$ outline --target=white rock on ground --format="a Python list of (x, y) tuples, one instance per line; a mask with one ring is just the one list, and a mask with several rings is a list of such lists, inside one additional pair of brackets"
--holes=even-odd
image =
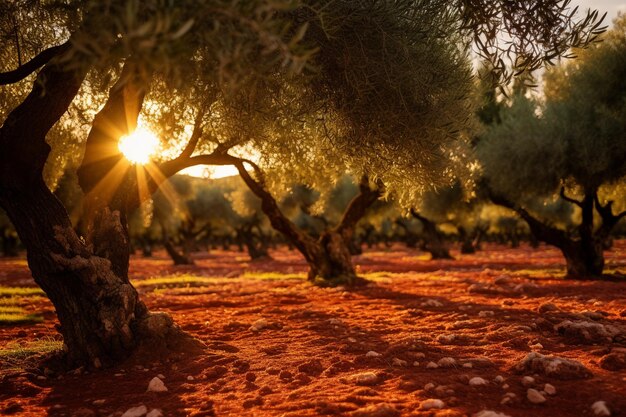
[(462, 366), (465, 368), (473, 368), (473, 364), (470, 362), (466, 362), (468, 363), (464, 363)]
[(480, 311), (478, 315), (480, 317), (489, 317), (494, 316), (495, 313), (492, 311)]
[(373, 385), (377, 383), (378, 381), (378, 377), (375, 373), (371, 372), (364, 372), (362, 373), (355, 374), (350, 377), (350, 378), (355, 384), (360, 385)]
[(546, 398), (538, 391), (534, 389), (530, 388), (527, 391), (527, 398), (531, 403), (536, 404), (541, 404), (545, 402), (546, 402)]
[(591, 408), (595, 416), (611, 416), (611, 412), (607, 406), (605, 401), (597, 401), (592, 404)]
[(555, 395), (556, 393), (556, 389), (552, 384), (546, 383), (544, 386), (544, 391), (549, 395)]
[(526, 387), (532, 386), (535, 382), (535, 380), (533, 377), (529, 376), (524, 376), (521, 381), (522, 385)]
[(264, 319), (257, 319), (252, 325), (249, 329), (249, 330), (254, 332), (258, 332), (265, 328), (269, 327), (269, 325), (270, 325), (268, 321)]
[(374, 351), (368, 351), (365, 356), (368, 357), (378, 357), (383, 356), (379, 353)]
[(479, 412), (474, 414), (473, 417), (510, 417), (509, 415), (502, 413), (497, 412), (495, 411), (487, 410), (483, 410)]
[(152, 392), (164, 392), (168, 391), (167, 387), (165, 385), (162, 380), (157, 377), (154, 377), (149, 383), (147, 391)]
[(163, 414), (161, 410), (159, 409), (153, 409), (145, 416), (148, 417), (163, 417)]
[(484, 379), (480, 377), (474, 377), (469, 380), (469, 385), (472, 386), (478, 386), (487, 385), (487, 381)]
[(499, 375), (494, 378), (494, 382), (498, 383), (502, 383), (504, 380), (504, 378), (500, 375)]
[(453, 358), (449, 357), (446, 357), (442, 358), (437, 362), (438, 366), (443, 367), (452, 367), (456, 365), (456, 360)]
[(433, 383), (427, 383), (424, 387), (424, 389), (425, 391), (429, 391), (433, 389), (435, 386), (435, 384)]
[(439, 367), (437, 364), (437, 363), (430, 361), (432, 362), (429, 362), (426, 366), (426, 368), (431, 369), (435, 369)]
[(515, 367), (516, 370), (521, 372), (524, 371), (541, 374), (559, 379), (576, 379), (587, 378), (592, 376), (591, 372), (581, 363), (577, 361), (553, 356), (546, 356), (536, 352), (531, 352), (521, 361)]
[(445, 407), (445, 403), (442, 400), (438, 399), (428, 399), (421, 402), (421, 409), (425, 410), (436, 409), (441, 409)]
[(121, 417), (141, 417), (145, 415), (146, 415), (147, 411), (148, 411), (146, 406), (145, 405), (141, 405), (139, 406), (130, 408), (125, 412), (123, 413)]

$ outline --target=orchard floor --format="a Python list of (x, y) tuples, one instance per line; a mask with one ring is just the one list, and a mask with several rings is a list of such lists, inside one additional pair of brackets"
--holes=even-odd
[[(563, 260), (557, 251), (546, 248), (535, 250), (525, 246), (515, 249), (489, 245), (476, 255), (461, 255), (453, 251), (456, 261), (429, 261), (423, 253), (399, 247), (370, 250), (354, 259), (361, 275), (371, 283), (356, 289), (311, 287), (304, 278), (306, 267), (298, 253), (281, 250), (272, 252), (273, 261), (249, 262), (244, 253), (217, 251), (199, 256), (194, 267), (176, 267), (160, 252), (152, 259), (132, 258), (131, 275), (149, 309), (170, 312), (181, 327), (207, 344), (204, 355), (175, 357), (157, 360), (137, 358), (111, 370), (54, 374), (36, 368), (36, 359), (25, 359), (26, 368), (0, 354), (0, 413), (24, 416), (120, 416), (130, 408), (145, 405), (148, 412), (158, 408), (166, 416), (342, 416), (365, 417), (420, 416), (471, 416), (486, 409), (512, 416), (593, 416), (592, 404), (603, 400), (613, 416), (626, 416), (626, 370), (614, 361), (626, 352), (626, 281), (563, 281)], [(43, 319), (38, 323), (0, 325), (0, 349), (5, 353), (17, 347), (28, 357), (28, 348), (58, 339), (54, 309), (44, 297), (24, 293), (12, 296), (16, 306)], [(569, 379), (513, 369), (532, 351), (579, 361), (593, 374), (589, 378)], [(24, 260), (0, 260), (0, 286), (34, 286)], [(626, 271), (626, 241), (619, 241), (607, 254), (608, 271)], [(543, 404), (533, 404), (527, 398), (528, 387), (543, 391), (547, 382), (557, 389)], [(556, 332), (554, 326), (567, 320), (586, 324), (581, 334)], [(160, 393), (146, 392), (150, 380), (160, 374), (169, 391)], [(442, 399), (444, 408), (427, 410), (427, 399)], [(474, 376), (484, 379), (485, 385), (468, 384)], [(612, 330), (611, 336), (599, 332), (599, 328)]]

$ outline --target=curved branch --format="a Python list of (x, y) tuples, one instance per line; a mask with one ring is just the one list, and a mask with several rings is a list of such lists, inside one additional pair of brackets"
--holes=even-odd
[(69, 43), (67, 41), (66, 43), (46, 49), (38, 54), (29, 61), (14, 70), (2, 73), (0, 73), (0, 85), (7, 85), (19, 82), (20, 81), (27, 77), (39, 68), (46, 64), (56, 56), (66, 51), (69, 47)]
[(573, 204), (577, 205), (577, 206), (582, 208), (583, 207), (583, 203), (580, 201), (570, 197), (566, 196), (565, 192), (565, 188), (566, 187), (562, 186), (559, 193), (560, 197), (564, 200)]
[(359, 186), (361, 192), (352, 199), (347, 207), (339, 224), (336, 226), (335, 231), (343, 235), (351, 235), (353, 232), (355, 227), (359, 221), (365, 214), (368, 208), (374, 204), (379, 199), (382, 194), (382, 188), (377, 186), (373, 191), (369, 186), (369, 179), (366, 175), (362, 176)]

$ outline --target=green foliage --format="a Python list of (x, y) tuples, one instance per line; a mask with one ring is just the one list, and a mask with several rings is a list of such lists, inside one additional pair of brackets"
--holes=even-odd
[(63, 342), (50, 338), (43, 338), (28, 342), (9, 342), (0, 349), (0, 376), (5, 373), (19, 371), (35, 366), (39, 361), (41, 356), (54, 352), (59, 351), (63, 348)]
[(622, 183), (626, 173), (626, 85), (622, 74), (626, 73), (626, 39), (624, 17), (601, 43), (595, 44), (577, 60), (563, 65), (547, 75), (546, 80), (547, 97), (544, 103), (538, 103), (522, 95), (514, 97), (512, 105), (502, 111), (502, 122), (490, 127), (481, 139), (476, 150), (485, 174), (493, 188), (516, 201), (527, 201), (535, 197), (548, 197), (556, 193), (561, 185), (568, 185), (573, 192), (584, 190), (597, 190), (600, 186)]

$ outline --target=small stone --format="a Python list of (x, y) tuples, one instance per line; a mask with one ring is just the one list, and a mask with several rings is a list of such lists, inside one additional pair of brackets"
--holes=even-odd
[(473, 364), (471, 362), (467, 362), (462, 365), (465, 368), (473, 368)]
[(535, 350), (539, 350), (544, 348), (544, 347), (541, 343), (537, 343), (529, 346), (531, 349)]
[(393, 358), (392, 362), (393, 366), (403, 367), (407, 366), (407, 362), (404, 360), (397, 358)]
[(375, 404), (359, 409), (355, 411), (350, 415), (353, 417), (397, 417), (401, 415), (395, 408), (388, 404), (382, 404)]
[(551, 303), (543, 303), (545, 304), (541, 304), (538, 308), (538, 313), (543, 314), (547, 312), (558, 311), (559, 311), (559, 309), (555, 304)]
[(433, 389), (435, 386), (435, 384), (433, 383), (427, 383), (424, 387), (424, 389), (425, 391), (429, 391)]
[(515, 366), (515, 370), (520, 371), (524, 371), (541, 374), (563, 380), (588, 378), (593, 374), (579, 362), (574, 360), (562, 358), (554, 356), (546, 356), (536, 352), (531, 352), (519, 363)]
[(145, 416), (148, 417), (163, 417), (163, 414), (161, 410), (159, 409), (153, 409)]
[(492, 311), (480, 311), (478, 315), (480, 317), (490, 317), (494, 316), (495, 313)]
[(524, 376), (521, 381), (522, 385), (526, 387), (532, 386), (535, 382), (535, 380), (533, 377), (529, 376)]
[(38, 380), (44, 381), (47, 380), (47, 377), (42, 375), (39, 375), (35, 378)]
[(258, 332), (270, 326), (269, 322), (267, 320), (263, 319), (257, 319), (252, 325), (249, 329), (249, 330), (254, 332)]
[(368, 351), (365, 356), (368, 357), (378, 357), (383, 356), (379, 353), (374, 351)]
[(420, 364), (420, 362), (416, 361), (414, 361), (413, 364), (414, 367), (418, 367)]
[(494, 382), (498, 383), (502, 383), (504, 380), (504, 378), (500, 375), (499, 375), (494, 378)]
[(358, 340), (352, 337), (350, 337), (346, 340), (351, 343), (356, 343), (357, 341)]
[(435, 369), (439, 367), (437, 364), (437, 363), (430, 361), (432, 362), (429, 362), (426, 366), (426, 368), (431, 369)]
[(98, 400), (94, 400), (92, 403), (92, 405), (97, 406), (101, 406), (105, 404), (106, 402), (106, 400), (104, 399), (100, 399)]
[(509, 415), (489, 410), (483, 410), (473, 415), (472, 417), (510, 417)]
[(544, 390), (546, 394), (551, 395), (555, 395), (556, 393), (556, 389), (552, 384), (546, 383), (544, 386)]
[(611, 412), (607, 406), (605, 401), (597, 401), (592, 404), (591, 408), (595, 416), (611, 416)]
[(166, 377), (162, 374), (158, 374), (157, 377), (162, 380), (166, 379)]
[(123, 413), (121, 417), (141, 417), (145, 415), (148, 411), (146, 406), (145, 405), (141, 405), (139, 406), (130, 408), (125, 412)]
[(436, 409), (441, 409), (445, 407), (445, 403), (441, 400), (439, 399), (427, 399), (421, 402), (421, 409), (425, 410)]
[(285, 380), (289, 380), (293, 378), (293, 374), (290, 372), (286, 370), (284, 370), (279, 373), (279, 378)]
[(530, 388), (527, 391), (527, 398), (531, 403), (536, 404), (541, 404), (545, 402), (546, 402), (546, 398), (538, 391), (534, 389)]
[(469, 385), (472, 386), (480, 386), (487, 385), (487, 381), (484, 379), (480, 377), (474, 377), (469, 380)]
[(154, 377), (149, 383), (147, 391), (152, 392), (164, 392), (168, 391), (167, 387), (165, 385), (162, 380), (157, 377)]
[(350, 377), (350, 378), (355, 384), (360, 385), (375, 385), (378, 381), (378, 377), (375, 373), (371, 372), (364, 372), (362, 373), (355, 374)]
[(502, 387), (504, 389), (508, 389), (509, 388), (509, 384), (503, 384)]
[(443, 357), (445, 358), (441, 358), (437, 363), (438, 366), (443, 367), (452, 367), (456, 365), (456, 361), (454, 358), (448, 357)]
[(193, 381), (194, 379), (195, 378), (191, 375), (188, 375), (186, 379), (189, 381)]

